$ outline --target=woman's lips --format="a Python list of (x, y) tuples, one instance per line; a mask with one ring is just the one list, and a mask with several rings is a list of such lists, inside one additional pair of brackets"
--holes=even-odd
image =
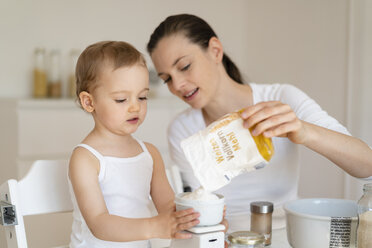
[(199, 89), (200, 88), (198, 88), (194, 89), (193, 91), (191, 91), (187, 94), (182, 97), (187, 101), (190, 101), (194, 99), (198, 93)]

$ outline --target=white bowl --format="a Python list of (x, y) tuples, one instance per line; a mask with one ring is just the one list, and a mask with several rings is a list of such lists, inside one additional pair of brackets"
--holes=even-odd
[(287, 237), (290, 245), (295, 248), (318, 248), (341, 247), (355, 247), (356, 237), (356, 229), (358, 220), (357, 213), (357, 203), (351, 200), (339, 199), (317, 198), (313, 199), (302, 199), (293, 201), (284, 205), (284, 209), (286, 213), (286, 219)]
[(200, 223), (196, 226), (209, 226), (218, 224), (222, 221), (223, 217), (224, 201), (224, 196), (216, 194), (219, 198), (215, 200), (201, 201), (181, 198), (187, 193), (180, 193), (175, 196), (176, 211), (191, 208), (193, 208), (195, 211), (200, 213), (199, 219)]

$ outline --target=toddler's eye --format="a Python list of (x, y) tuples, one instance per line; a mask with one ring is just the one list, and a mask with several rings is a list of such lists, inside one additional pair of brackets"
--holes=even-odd
[(116, 99), (115, 102), (120, 103), (122, 103), (126, 101), (126, 99)]
[(147, 100), (147, 97), (139, 97), (140, 100), (143, 101)]

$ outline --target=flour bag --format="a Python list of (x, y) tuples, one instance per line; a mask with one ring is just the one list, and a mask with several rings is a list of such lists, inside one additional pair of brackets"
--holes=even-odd
[(206, 191), (214, 191), (226, 185), (235, 177), (241, 174), (263, 168), (271, 158), (274, 153), (274, 149), (271, 139), (265, 138), (262, 134), (258, 136), (252, 136), (250, 130), (243, 127), (243, 120), (240, 116), (240, 112), (235, 112), (226, 115), (212, 123), (203, 130), (185, 139), (181, 142), (181, 146), (188, 161), (192, 167), (194, 174)]

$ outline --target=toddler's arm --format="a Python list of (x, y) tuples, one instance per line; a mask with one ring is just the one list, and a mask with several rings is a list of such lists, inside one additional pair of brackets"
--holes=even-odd
[[(155, 219), (163, 227), (167, 227), (167, 229), (171, 230), (171, 238), (190, 238), (192, 235), (184, 233), (179, 232), (179, 231), (188, 229), (198, 224), (199, 222), (198, 218), (200, 213), (193, 213), (192, 209), (187, 209), (188, 212), (180, 211), (175, 212), (174, 193), (168, 181), (165, 170), (163, 161), (161, 156), (159, 152), (156, 147), (150, 144), (146, 143), (147, 148), (152, 156), (154, 164), (153, 167), (153, 174), (151, 184), (151, 193), (152, 199), (157, 210), (159, 214)], [(156, 235), (165, 238), (169, 238), (169, 234), (163, 232)], [(157, 228), (157, 230), (161, 231), (161, 228)]]
[(97, 238), (103, 240), (119, 242), (125, 242), (130, 241), (164, 237), (170, 238), (172, 236), (171, 225), (166, 226), (162, 226), (165, 222), (165, 220), (177, 227), (178, 223), (186, 217), (194, 216), (196, 214), (191, 214), (193, 210), (186, 210), (178, 212), (173, 211), (161, 217), (158, 216), (150, 218), (126, 218), (109, 214), (98, 182), (99, 166), (99, 161), (87, 150), (83, 148), (77, 148), (74, 151), (70, 160), (69, 171), (69, 175), (78, 205), (84, 219), (93, 235)]

